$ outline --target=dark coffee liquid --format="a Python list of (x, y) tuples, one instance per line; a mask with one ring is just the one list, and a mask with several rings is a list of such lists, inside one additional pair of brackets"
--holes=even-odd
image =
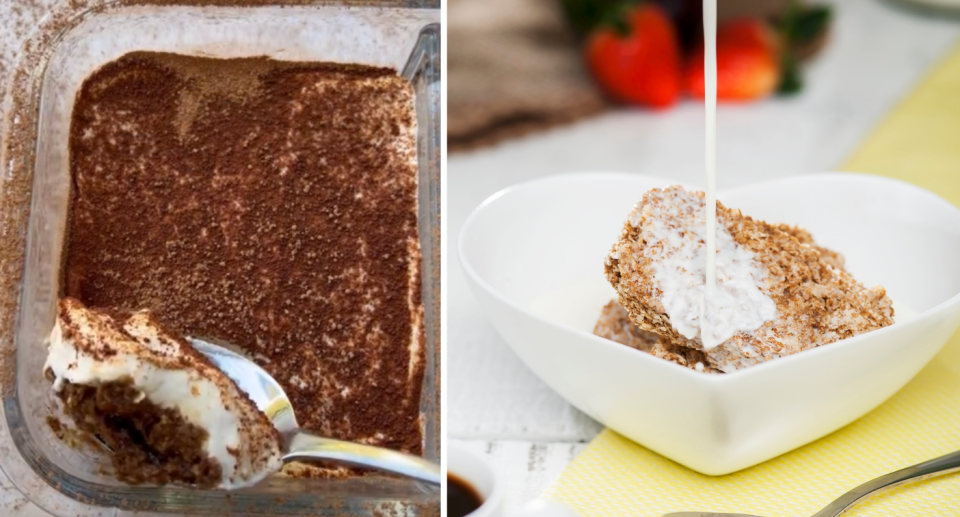
[(483, 501), (476, 489), (475, 489), (465, 481), (452, 474), (447, 474), (447, 496), (446, 500), (448, 517), (464, 517), (480, 507)]

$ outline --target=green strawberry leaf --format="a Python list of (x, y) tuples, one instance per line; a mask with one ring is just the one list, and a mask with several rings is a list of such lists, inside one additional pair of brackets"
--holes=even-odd
[(561, 0), (561, 5), (565, 13), (568, 20), (579, 35), (584, 36), (602, 23), (610, 10), (620, 4), (620, 0)]
[(629, 35), (630, 29), (626, 16), (628, 12), (636, 6), (642, 0), (561, 0), (561, 4), (568, 20), (580, 36), (585, 36), (600, 26), (612, 27), (621, 36)]
[(784, 46), (781, 58), (781, 78), (777, 93), (783, 95), (791, 95), (799, 92), (803, 86), (803, 79), (798, 57), (806, 48), (824, 35), (832, 20), (832, 11), (831, 7), (823, 5), (806, 6), (798, 0), (793, 0), (779, 25), (780, 33), (783, 39)]
[(798, 12), (792, 21), (792, 45), (803, 45), (808, 44), (822, 35), (828, 28), (832, 18), (832, 12), (831, 8), (827, 6), (817, 5)]
[(791, 49), (785, 50), (781, 59), (781, 74), (780, 83), (777, 89), (777, 94), (786, 96), (795, 94), (801, 91), (803, 86), (803, 80), (801, 72), (796, 59)]

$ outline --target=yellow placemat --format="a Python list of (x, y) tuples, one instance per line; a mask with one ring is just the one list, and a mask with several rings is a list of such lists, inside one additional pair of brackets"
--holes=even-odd
[[(750, 513), (767, 517), (799, 517), (812, 515), (844, 492), (874, 477), (960, 449), (960, 332), (920, 374), (886, 403), (856, 422), (813, 443), (749, 469), (721, 477), (703, 476), (636, 444), (607, 429), (584, 450), (545, 494), (570, 506), (584, 516), (659, 516), (666, 512), (696, 510)], [(936, 192), (960, 207), (960, 50), (959, 46), (888, 116), (842, 169), (896, 177)], [(960, 473), (898, 488), (862, 502), (844, 516), (937, 516), (960, 515)]]

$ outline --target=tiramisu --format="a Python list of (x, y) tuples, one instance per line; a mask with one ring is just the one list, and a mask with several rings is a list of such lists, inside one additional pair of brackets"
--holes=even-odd
[(279, 62), (263, 58), (221, 60), (152, 53), (133, 53), (102, 67), (85, 80), (76, 98), (70, 138), (70, 164), (73, 187), (64, 266), (63, 294), (95, 307), (148, 309), (177, 333), (238, 346), (279, 381), (293, 403), (302, 426), (321, 435), (420, 453), (422, 444), (419, 404), (424, 362), (418, 211), (416, 124), (412, 87), (393, 70), (357, 65)]
[(79, 301), (69, 298), (59, 301), (57, 321), (49, 339), (45, 370), (63, 404), (66, 414), (72, 418), (79, 430), (100, 440), (109, 450), (116, 477), (132, 484), (178, 482), (204, 487), (235, 488), (251, 485), (280, 469), (280, 437), (270, 421), (237, 386), (181, 337), (162, 328), (149, 313), (113, 314), (86, 308)]
[(705, 247), (704, 240), (705, 215), (703, 192), (688, 192), (679, 186), (648, 191), (629, 215), (620, 236), (605, 261), (605, 275), (618, 294), (618, 302), (639, 329), (660, 336), (650, 353), (698, 370), (730, 372), (893, 324), (893, 305), (882, 287), (865, 288), (843, 269), (843, 256), (817, 246), (807, 231), (783, 225), (771, 225), (742, 215), (739, 211), (717, 205), (717, 289), (709, 297), (704, 294)]

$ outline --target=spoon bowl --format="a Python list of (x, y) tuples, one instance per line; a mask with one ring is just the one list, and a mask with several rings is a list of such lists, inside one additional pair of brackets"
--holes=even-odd
[(321, 437), (299, 428), (291, 402), (282, 388), (273, 377), (251, 360), (224, 347), (193, 337), (188, 339), (193, 346), (236, 383), (239, 389), (247, 394), (278, 430), (282, 440), (281, 447), (283, 462), (320, 460), (338, 462), (393, 473), (438, 485), (441, 481), (441, 474), (439, 465), (419, 457), (379, 447)]

